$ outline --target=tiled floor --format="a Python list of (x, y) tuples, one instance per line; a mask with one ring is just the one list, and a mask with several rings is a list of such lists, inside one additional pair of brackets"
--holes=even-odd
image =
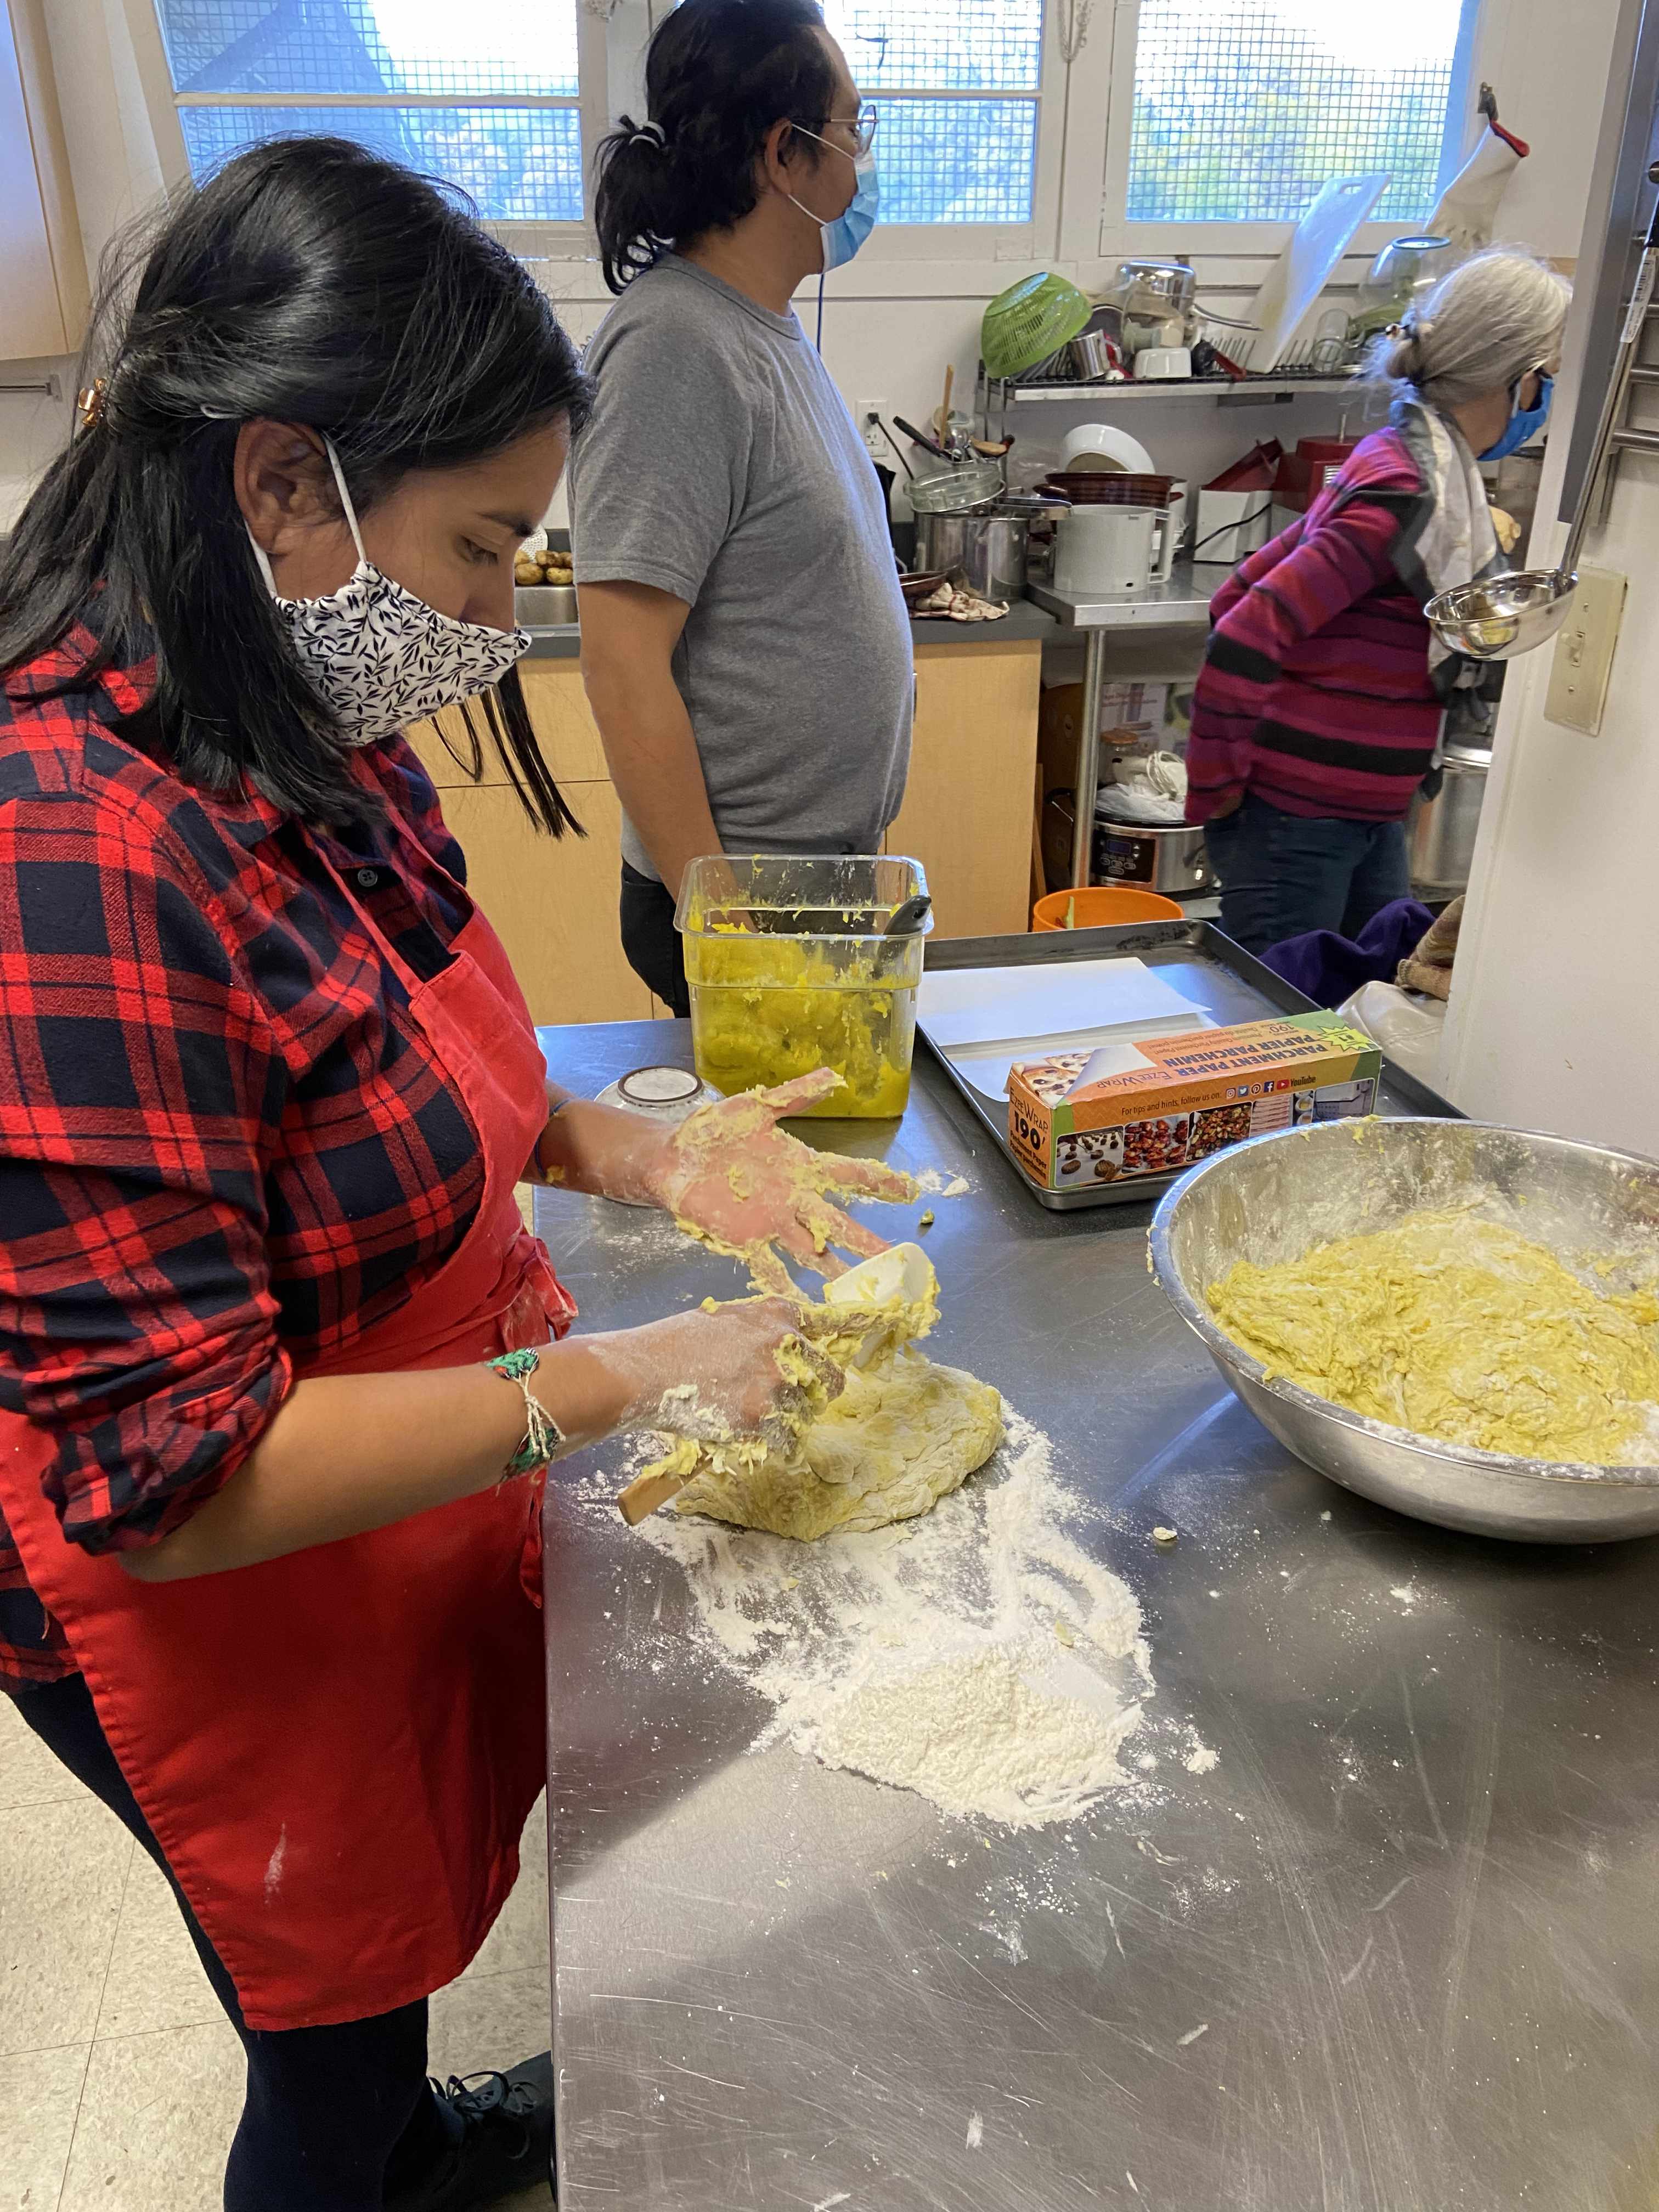
[[(38, 1744), (0, 1693), (0, 2212), (219, 2212), (223, 2157), (242, 2100), (240, 2049), (203, 1977), (166, 1883), (116, 1820)], [(432, 2000), (431, 2071), (441, 2075), (512, 2063), (548, 2047), (549, 2032), (544, 1815), (539, 1802), (523, 1838), (524, 1871), (507, 1909), (471, 1968)], [(524, 2212), (550, 2201), (540, 2189), (509, 2200)]]

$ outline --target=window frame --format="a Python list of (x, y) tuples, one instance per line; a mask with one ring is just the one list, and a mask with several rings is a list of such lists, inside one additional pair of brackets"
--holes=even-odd
[[(1031, 211), (1029, 220), (1018, 223), (879, 222), (861, 250), (855, 265), (890, 264), (1027, 261), (1045, 252), (1044, 240), (1054, 238), (1060, 203), (1062, 131), (1054, 126), (1064, 113), (1065, 72), (1049, 0), (1042, 1), (1038, 83), (1035, 91), (1005, 94), (963, 93), (937, 87), (890, 88), (860, 92), (872, 105), (904, 99), (931, 104), (947, 104), (953, 100), (1009, 98), (1030, 103), (1036, 116)], [(883, 143), (879, 126), (873, 148), (879, 173)], [(857, 54), (848, 53), (848, 64), (857, 80)]]
[[(827, 297), (850, 300), (962, 299), (976, 304), (1036, 266), (1051, 266), (1090, 289), (1108, 281), (1119, 259), (1137, 255), (1181, 256), (1198, 263), (1211, 289), (1254, 289), (1294, 228), (1287, 220), (1128, 222), (1124, 216), (1140, 0), (1096, 0), (1087, 33), (1069, 69), (1061, 57), (1060, 9), (1045, 0), (1039, 85), (1032, 98), (1037, 112), (1032, 216), (1025, 224), (879, 223), (854, 264), (828, 278)], [(580, 111), (584, 161), (582, 222), (495, 221), (488, 228), (569, 303), (607, 304), (591, 223), (593, 151), (621, 113), (642, 112), (644, 49), (673, 0), (577, 0)], [(163, 185), (187, 185), (191, 177), (155, 0), (122, 0)], [(1498, 64), (1503, 27), (1496, 0), (1465, 0), (1442, 152), (1441, 181), (1455, 173), (1471, 145), (1472, 87)], [(1355, 234), (1344, 264), (1366, 264), (1383, 245), (1418, 226), (1372, 220)]]
[[(1026, 223), (879, 223), (852, 266), (829, 278), (829, 296), (889, 298), (948, 295), (996, 289), (1054, 256), (1062, 206), (1072, 194), (1076, 149), (1066, 155), (1068, 78), (1052, 5), (1045, 0), (1038, 87), (1030, 97), (1037, 111), (1031, 216)], [(582, 222), (491, 221), (487, 227), (510, 251), (545, 270), (562, 298), (608, 301), (597, 267), (597, 241), (592, 227), (592, 155), (622, 112), (642, 112), (644, 53), (651, 34), (673, 0), (576, 0), (584, 205)], [(188, 186), (191, 175), (155, 0), (120, 0), (131, 36), (164, 186)], [(1097, 30), (1087, 43), (1095, 49), (1107, 45)], [(950, 92), (928, 88), (929, 95), (948, 100)], [(313, 105), (297, 98), (272, 105)]]
[[(1103, 261), (1175, 253), (1212, 264), (1219, 259), (1250, 260), (1277, 256), (1295, 226), (1291, 218), (1251, 218), (1206, 221), (1182, 218), (1130, 221), (1127, 212), (1140, 0), (1116, 0), (1113, 15), (1100, 221), (1089, 252)], [(1443, 132), (1436, 191), (1442, 190), (1467, 158), (1472, 88), (1478, 81), (1476, 59), (1491, 15), (1491, 0), (1461, 0), (1462, 10)], [(1379, 219), (1361, 225), (1347, 250), (1349, 256), (1370, 258), (1394, 239), (1420, 228), (1431, 210), (1413, 219)]]
[(578, 92), (574, 95), (430, 94), (427, 95), (302, 94), (180, 95), (173, 88), (156, 0), (121, 0), (163, 183), (168, 191), (190, 185), (192, 174), (179, 118), (181, 108), (191, 106), (302, 108), (325, 113), (331, 106), (407, 108), (502, 107), (574, 109), (578, 112), (582, 154), (583, 216), (578, 221), (492, 221), (487, 226), (510, 247), (551, 258), (585, 258), (592, 248), (591, 165), (592, 149), (611, 126), (607, 102), (607, 23), (586, 0), (576, 0)]

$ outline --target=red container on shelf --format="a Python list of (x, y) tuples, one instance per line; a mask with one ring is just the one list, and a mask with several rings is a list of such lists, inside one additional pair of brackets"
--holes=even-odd
[(1293, 451), (1281, 459), (1273, 488), (1275, 503), (1304, 513), (1355, 450), (1359, 441), (1327, 438), (1303, 438)]
[(1271, 489), (1285, 456), (1283, 447), (1276, 438), (1261, 442), (1207, 483), (1203, 488), (1209, 490), (1256, 491)]

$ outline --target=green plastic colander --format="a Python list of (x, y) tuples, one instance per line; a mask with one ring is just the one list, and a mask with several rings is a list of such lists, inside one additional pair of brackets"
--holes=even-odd
[(1014, 378), (1035, 368), (1079, 335), (1089, 323), (1091, 308), (1084, 293), (1072, 282), (1051, 273), (1037, 273), (1020, 281), (991, 301), (985, 312), (981, 327), (981, 356), (988, 376), (1000, 380)]

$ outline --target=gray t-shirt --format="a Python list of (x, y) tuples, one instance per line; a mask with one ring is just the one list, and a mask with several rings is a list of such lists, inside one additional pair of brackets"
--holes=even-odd
[[(715, 826), (726, 850), (873, 852), (900, 805), (908, 770), (914, 694), (911, 642), (878, 482), (840, 395), (793, 313), (778, 316), (693, 264), (672, 255), (629, 283), (586, 351), (598, 399), (573, 454), (568, 486), (577, 584), (623, 580), (658, 587), (691, 605), (672, 667), (693, 726)], [(630, 823), (623, 822), (623, 856), (641, 872), (657, 874)]]

